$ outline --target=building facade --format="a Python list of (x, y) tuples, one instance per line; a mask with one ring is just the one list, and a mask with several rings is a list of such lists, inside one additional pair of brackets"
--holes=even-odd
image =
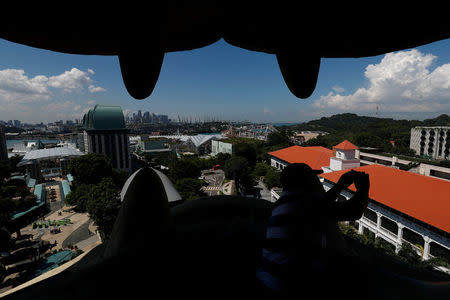
[(122, 109), (118, 106), (112, 105), (97, 105), (83, 116), (83, 135), (84, 153), (100, 153), (104, 154), (110, 158), (113, 168), (131, 171), (131, 157), (129, 147), (128, 131), (125, 125), (125, 121)]
[(227, 153), (231, 155), (232, 155), (233, 149), (233, 145), (230, 143), (222, 142), (218, 140), (212, 140), (211, 143), (211, 155), (215, 156), (216, 155), (219, 153)]
[(427, 156), (433, 159), (450, 159), (450, 126), (439, 126), (437, 127), (416, 127), (411, 129), (410, 144), (410, 149), (414, 150), (417, 155)]
[[(447, 202), (447, 198), (450, 192), (450, 182), (445, 181), (389, 167), (377, 165), (358, 167), (354, 170), (364, 172), (370, 176), (371, 186), (369, 192), (369, 205), (362, 217), (353, 224), (361, 234), (365, 233), (374, 238), (381, 238), (390, 244), (395, 252), (399, 251), (403, 243), (409, 243), (424, 260), (436, 257), (442, 257), (450, 261), (450, 221), (442, 211), (447, 211), (450, 207)], [(327, 192), (345, 171), (321, 174), (324, 188)], [(341, 192), (340, 200), (347, 200), (354, 196), (355, 189), (348, 189)]]
[[(344, 141), (333, 148), (333, 155), (329, 155), (329, 163), (326, 167), (321, 152), (313, 149), (305, 150), (314, 147), (286, 148), (274, 152), (270, 152), (272, 165), (281, 169), (293, 162), (301, 162), (309, 164), (313, 169), (323, 168), (324, 172), (319, 178), (327, 192), (339, 179), (341, 175), (352, 169), (366, 173), (370, 175), (369, 205), (362, 217), (353, 224), (360, 233), (365, 233), (374, 238), (381, 238), (392, 245), (392, 249), (398, 253), (402, 244), (408, 242), (425, 260), (435, 257), (442, 257), (450, 261), (450, 219), (447, 214), (450, 210), (448, 199), (450, 192), (450, 182), (448, 181), (401, 170), (394, 167), (375, 164), (360, 167), (357, 151), (357, 147)], [(356, 191), (349, 188), (341, 192), (338, 200), (343, 201), (350, 199)], [(281, 189), (271, 189), (271, 201), (275, 202), (281, 195)]]

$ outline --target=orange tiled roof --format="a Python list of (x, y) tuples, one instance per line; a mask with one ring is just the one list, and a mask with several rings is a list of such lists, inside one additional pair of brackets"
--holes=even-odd
[(333, 154), (332, 150), (320, 146), (310, 147), (292, 146), (290, 147), (267, 153), (288, 163), (305, 163), (309, 165), (312, 169), (320, 169), (324, 166), (329, 166), (330, 162), (330, 158)]
[(335, 148), (333, 149), (348, 150), (355, 150), (359, 149), (359, 148), (347, 140), (345, 140), (332, 148)]
[[(356, 168), (353, 170), (366, 172), (370, 177), (370, 184), (369, 197), (378, 202), (433, 226), (450, 233), (450, 182), (447, 181), (379, 165), (369, 165)], [(337, 182), (341, 175), (349, 170), (326, 173), (319, 175), (333, 182)], [(355, 191), (354, 185), (350, 185), (349, 189)]]

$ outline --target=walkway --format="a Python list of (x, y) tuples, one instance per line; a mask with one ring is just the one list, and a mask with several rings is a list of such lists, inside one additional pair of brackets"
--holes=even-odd
[(91, 237), (94, 236), (98, 239), (97, 235), (89, 230), (89, 227), (92, 222), (93, 221), (89, 219), (81, 225), (70, 234), (62, 243), (62, 248), (66, 248), (70, 245), (74, 246), (74, 245)]

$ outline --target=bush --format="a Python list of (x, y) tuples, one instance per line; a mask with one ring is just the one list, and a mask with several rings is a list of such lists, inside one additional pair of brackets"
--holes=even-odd
[(203, 196), (203, 192), (199, 189), (203, 186), (203, 181), (198, 179), (190, 178), (182, 178), (178, 180), (177, 180), (175, 184), (175, 189), (179, 192), (183, 199), (188, 201), (190, 200), (194, 200), (202, 196)]
[(401, 247), (397, 255), (401, 258), (406, 262), (410, 264), (417, 265), (421, 263), (421, 259), (414, 249), (409, 243), (405, 242), (404, 242)]
[(268, 189), (270, 189), (274, 187), (279, 187), (281, 186), (280, 177), (281, 172), (275, 168), (271, 167), (269, 167), (264, 178), (264, 183)]

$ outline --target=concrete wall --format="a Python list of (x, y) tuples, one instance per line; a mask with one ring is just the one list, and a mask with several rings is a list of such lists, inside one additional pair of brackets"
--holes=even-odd
[(227, 153), (231, 155), (233, 146), (231, 143), (227, 143), (215, 140), (212, 140), (211, 143), (211, 153), (212, 155), (216, 155), (219, 153)]

